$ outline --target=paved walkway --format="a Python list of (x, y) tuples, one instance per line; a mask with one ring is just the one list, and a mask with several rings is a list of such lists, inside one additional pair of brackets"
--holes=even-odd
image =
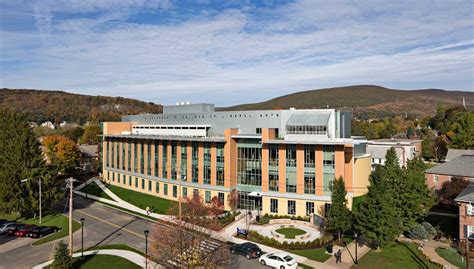
[[(137, 253), (131, 251), (125, 250), (103, 249), (99, 250), (95, 250), (89, 251), (84, 252), (84, 256), (93, 255), (109, 255), (118, 256), (122, 258), (126, 259), (134, 263), (143, 268), (145, 268), (145, 257)], [(53, 263), (54, 259), (46, 262), (33, 267), (33, 269), (41, 269)], [(148, 264), (147, 269), (158, 268), (165, 268), (157, 264), (152, 261), (148, 260)], [(73, 257), (80, 257), (82, 253), (78, 252), (73, 254)]]
[(449, 244), (433, 240), (426, 241), (418, 240), (414, 240), (406, 238), (400, 238), (397, 240), (407, 242), (411, 242), (415, 243), (419, 245), (422, 244), (423, 246), (422, 250), (423, 254), (429, 258), (432, 261), (452, 269), (458, 268), (458, 267), (450, 263), (436, 253), (435, 249), (440, 247), (444, 248), (448, 248), (452, 247)]
[[(281, 242), (287, 241), (288, 243), (295, 242), (303, 242), (312, 241), (321, 237), (321, 233), (315, 228), (307, 225), (295, 223), (290, 224), (295, 228), (305, 231), (308, 237), (304, 239), (288, 239), (283, 235), (277, 233), (276, 230), (282, 227), (282, 225), (289, 226), (289, 224), (277, 224), (255, 225), (250, 225), (250, 230), (256, 231), (262, 235), (266, 236), (270, 238), (273, 238), (278, 241)], [(278, 234), (280, 237), (275, 236), (274, 234)]]
[[(354, 264), (353, 257), (355, 260), (355, 250), (356, 244), (354, 241), (348, 245), (347, 248), (338, 246), (335, 245), (333, 250), (335, 254), (338, 250), (341, 250), (342, 254), (342, 263), (336, 264), (336, 260), (334, 255), (333, 255), (325, 262), (325, 266), (329, 265), (334, 267), (347, 269), (351, 268)], [(365, 245), (361, 246), (357, 246), (358, 260), (367, 253), (369, 252), (370, 248)], [(349, 249), (350, 253), (346, 250)]]

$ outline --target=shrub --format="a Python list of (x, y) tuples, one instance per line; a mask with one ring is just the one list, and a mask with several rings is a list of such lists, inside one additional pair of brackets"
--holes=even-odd
[(420, 240), (424, 240), (428, 238), (428, 233), (423, 225), (419, 224), (417, 224), (409, 231), (408, 235), (410, 238)]
[(425, 229), (428, 235), (428, 239), (431, 239), (438, 234), (438, 230), (434, 227), (428, 222), (422, 222), (421, 224)]
[(72, 260), (70, 256), (69, 255), (67, 246), (61, 241), (56, 249), (56, 251), (54, 256), (54, 260), (51, 266), (51, 268), (56, 269), (67, 269), (72, 268)]

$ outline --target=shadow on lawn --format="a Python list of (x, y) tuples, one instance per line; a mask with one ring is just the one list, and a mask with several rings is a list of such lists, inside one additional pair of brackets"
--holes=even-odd
[(405, 244), (402, 243), (403, 246), (411, 253), (410, 257), (418, 264), (420, 269), (428, 269), (429, 267), (425, 262), (425, 261), (420, 258), (410, 247)]

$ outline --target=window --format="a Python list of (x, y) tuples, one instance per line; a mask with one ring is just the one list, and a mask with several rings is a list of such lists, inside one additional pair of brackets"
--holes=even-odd
[(291, 215), (295, 215), (296, 213), (296, 205), (294, 200), (288, 200), (288, 214)]
[(138, 178), (135, 178), (135, 188), (138, 188)]
[(335, 160), (334, 147), (335, 146), (330, 146), (327, 145), (323, 146), (323, 190), (326, 195), (330, 195), (330, 188), (331, 183), (334, 179)]
[(176, 167), (177, 157), (177, 143), (176, 141), (172, 141), (171, 144), (171, 179), (176, 180), (177, 178), (177, 174), (178, 168)]
[(112, 181), (115, 182), (115, 174), (116, 173), (112, 172)]
[(162, 144), (162, 176), (163, 178), (167, 178), (168, 176), (168, 164), (167, 166), (168, 160), (168, 150), (167, 141), (163, 141)]
[(144, 147), (144, 142), (141, 142), (140, 145), (140, 173), (143, 174), (144, 174), (144, 154), (145, 156)]
[(294, 170), (287, 169), (286, 174), (286, 192), (295, 193), (296, 193), (296, 180), (297, 182), (296, 176), (296, 172), (295, 168)]
[(187, 187), (183, 187), (182, 190), (182, 195), (183, 197), (187, 197)]
[(262, 132), (262, 128), (256, 128), (256, 134), (261, 134)]
[(474, 239), (474, 226), (467, 226), (467, 238), (472, 239)]
[(315, 146), (311, 145), (305, 145), (304, 150), (305, 157), (304, 160), (304, 167), (311, 167), (309, 168), (315, 167)]
[(329, 203), (325, 203), (324, 206), (324, 216), (326, 217), (329, 212), (330, 208), (331, 208), (331, 204)]
[(181, 168), (180, 168), (181, 170), (180, 179), (185, 180), (187, 177), (187, 143), (188, 142), (185, 141), (181, 142), (181, 164), (180, 162)]
[(198, 157), (199, 155), (198, 150), (199, 152), (199, 147), (197, 142), (192, 142), (192, 182), (194, 183), (198, 183), (199, 171), (199, 160), (198, 162), (199, 157)]
[(152, 189), (152, 182), (150, 179), (148, 182), (148, 191), (150, 191), (151, 193)]
[(438, 175), (434, 175), (434, 182), (436, 185), (439, 181), (439, 176)]
[(262, 169), (261, 167), (262, 153), (261, 144), (251, 140), (242, 140), (238, 143), (238, 152), (237, 169), (238, 183), (244, 185), (261, 186), (262, 177), (261, 173)]
[(306, 215), (309, 216), (310, 214), (314, 214), (314, 202), (306, 202)]
[(160, 192), (160, 184), (161, 183), (157, 182), (155, 184), (155, 192), (158, 193)]
[(278, 213), (278, 200), (276, 199), (270, 199), (270, 212), (273, 213)]
[(218, 194), (218, 199), (220, 204), (223, 205), (224, 205), (224, 193), (220, 192)]
[(128, 176), (128, 185), (131, 186), (132, 186), (132, 180), (131, 176)]
[(151, 157), (151, 152), (152, 144), (150, 143), (148, 144), (147, 145), (147, 175), (151, 175), (151, 164), (152, 166)]
[(193, 189), (193, 197), (199, 196), (199, 190), (197, 189)]
[(128, 159), (127, 164), (127, 170), (130, 171), (131, 171), (131, 144), (129, 141), (127, 144), (127, 155)]
[(141, 188), (144, 189), (145, 189), (145, 180), (143, 179), (141, 179)]
[(269, 166), (278, 167), (279, 159), (279, 152), (278, 145), (269, 145), (268, 151), (269, 153)]
[(305, 173), (304, 178), (304, 193), (307, 194), (315, 194), (315, 174)]
[(205, 191), (205, 201), (206, 203), (210, 203), (211, 201), (211, 192), (209, 191)]
[(163, 184), (164, 186), (164, 195), (168, 195), (168, 184)]
[(175, 197), (176, 199), (178, 191), (178, 190), (177, 186), (173, 186), (172, 191), (173, 189), (173, 197)]
[(224, 144), (222, 143), (217, 143), (216, 146), (216, 185), (220, 186), (224, 186), (224, 171), (225, 167), (224, 162)]
[(158, 177), (159, 163), (159, 146), (158, 141), (155, 141), (154, 148), (155, 152), (154, 159), (154, 176), (157, 177)]
[(269, 173), (269, 190), (272, 191), (278, 191), (279, 189), (279, 173), (277, 169), (276, 171), (270, 170)]
[(204, 143), (204, 147), (203, 152), (204, 150), (203, 169), (204, 169), (203, 174), (203, 183), (206, 184), (210, 184), (211, 182), (211, 178), (210, 180), (211, 174), (211, 143)]
[(296, 146), (294, 145), (287, 145), (286, 148), (286, 166), (289, 167), (296, 167)]

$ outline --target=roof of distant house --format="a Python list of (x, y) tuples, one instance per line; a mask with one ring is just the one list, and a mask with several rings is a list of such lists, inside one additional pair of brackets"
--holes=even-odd
[[(367, 149), (367, 153), (368, 153), (375, 159), (385, 159), (385, 157), (389, 148), (385, 147), (368, 147)], [(396, 153), (398, 157), (402, 156), (403, 154), (403, 150), (400, 148), (395, 148)]]
[(474, 150), (470, 150), (454, 149), (448, 149), (448, 152), (446, 156), (445, 161), (449, 161), (454, 159), (462, 155), (474, 155)]
[(87, 157), (97, 157), (98, 155), (98, 146), (96, 145), (90, 145), (82, 144), (84, 145), (79, 145), (78, 147), (81, 153)]
[(417, 143), (422, 142), (422, 140), (416, 139), (375, 139), (373, 140), (369, 140), (368, 143), (371, 144), (406, 144)]
[(455, 199), (455, 201), (460, 202), (474, 202), (474, 183), (470, 183)]
[(474, 155), (462, 155), (445, 163), (436, 166), (426, 170), (426, 173), (433, 174), (438, 174), (455, 176), (470, 177), (474, 177)]

